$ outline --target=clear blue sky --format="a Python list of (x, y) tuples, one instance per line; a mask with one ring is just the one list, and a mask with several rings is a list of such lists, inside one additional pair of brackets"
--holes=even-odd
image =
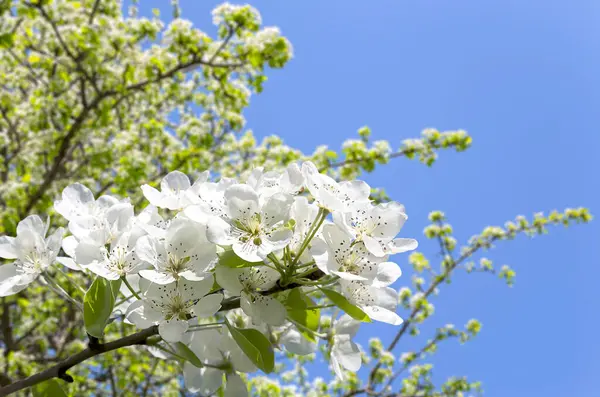
[[(291, 145), (309, 152), (320, 143), (336, 148), (362, 125), (370, 125), (376, 138), (387, 139), (395, 145), (419, 134), (422, 128), (465, 129), (475, 138), (471, 150), (460, 154), (442, 152), (433, 169), (399, 158), (365, 179), (374, 186), (384, 186), (393, 198), (405, 204), (410, 218), (403, 235), (420, 238), (429, 210), (438, 209), (445, 211), (462, 242), (488, 224), (500, 224), (516, 215), (586, 205), (600, 216), (600, 111), (600, 3), (596, 1), (544, 1), (540, 0), (476, 1), (379, 0), (375, 1), (270, 1), (251, 1), (261, 12), (266, 25), (278, 25), (294, 45), (295, 57), (284, 70), (270, 73), (263, 95), (255, 96), (247, 113), (248, 126), (258, 135), (280, 134)], [(444, 286), (435, 301), (436, 314), (422, 333), (449, 322), (461, 325), (474, 316), (483, 322), (483, 331), (477, 339), (464, 346), (449, 341), (432, 360), (437, 380), (458, 374), (483, 381), (487, 397), (527, 397), (598, 396), (597, 376), (600, 371), (599, 315), (600, 217), (590, 225), (552, 229), (550, 235), (500, 244), (489, 256), (499, 264), (511, 264), (517, 271), (517, 283), (511, 290), (491, 275), (458, 276), (452, 285)], [(219, 1), (183, 0), (183, 15), (202, 29), (210, 31), (210, 11)], [(363, 335), (378, 333), (385, 340), (392, 338), (394, 326), (366, 326)], [(166, 1), (144, 1), (144, 8), (160, 6), (165, 16), (170, 14)], [(406, 255), (395, 258), (406, 271), (400, 286), (410, 281)], [(422, 242), (423, 251), (434, 256), (435, 246)], [(402, 347), (415, 348), (415, 342), (408, 340)]]

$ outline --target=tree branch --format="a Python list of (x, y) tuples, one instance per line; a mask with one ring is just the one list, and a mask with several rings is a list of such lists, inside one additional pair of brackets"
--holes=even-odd
[[(105, 344), (97, 343), (90, 343), (88, 348), (62, 361), (50, 368), (44, 371), (4, 387), (0, 388), (0, 397), (2, 397), (53, 378), (59, 378), (71, 383), (74, 379), (66, 372), (71, 368), (92, 357), (125, 347), (135, 345), (145, 344), (148, 338), (158, 334), (158, 326), (155, 325), (136, 333)], [(229, 311), (240, 307), (240, 298), (238, 297), (223, 302), (219, 312)], [(269, 295), (299, 287), (293, 283), (286, 286), (277, 285), (268, 291), (263, 292), (264, 295)], [(307, 277), (319, 278), (324, 275), (320, 270), (316, 270)]]
[(0, 397), (16, 392), (53, 378), (59, 378), (71, 383), (74, 379), (66, 372), (71, 368), (92, 357), (125, 347), (145, 344), (148, 338), (154, 335), (158, 334), (158, 326), (153, 326), (139, 332), (117, 340), (104, 344), (100, 344), (93, 349), (88, 348), (62, 361), (50, 368), (46, 370), (22, 380), (13, 383), (7, 386), (0, 388)]

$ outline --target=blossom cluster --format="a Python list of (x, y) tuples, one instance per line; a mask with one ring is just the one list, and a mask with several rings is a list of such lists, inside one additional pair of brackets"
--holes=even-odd
[[(0, 267), (0, 296), (14, 295), (41, 276), (48, 280), (47, 269), (57, 262), (74, 271), (82, 271), (106, 280), (119, 282), (124, 303), (115, 309), (125, 313), (126, 321), (140, 328), (157, 326), (162, 341), (150, 350), (156, 355), (172, 352), (173, 344), (185, 344), (203, 365), (185, 362), (184, 376), (187, 389), (205, 394), (213, 394), (226, 378), (225, 388), (233, 396), (246, 387), (237, 373), (265, 369), (264, 363), (248, 356), (248, 347), (236, 337), (237, 330), (252, 329), (262, 334), (276, 335), (274, 343), (294, 354), (308, 354), (316, 351), (319, 339), (326, 340), (333, 370), (342, 378), (343, 370), (357, 371), (361, 363), (360, 349), (353, 340), (361, 321), (379, 321), (399, 326), (402, 320), (396, 313), (399, 294), (389, 286), (401, 276), (400, 266), (388, 260), (390, 255), (416, 249), (416, 240), (396, 237), (407, 218), (404, 207), (395, 202), (374, 205), (369, 198), (372, 189), (363, 181), (338, 182), (317, 170), (313, 163), (291, 164), (283, 172), (254, 169), (244, 182), (224, 177), (215, 182), (204, 172), (192, 183), (187, 175), (175, 170), (165, 176), (158, 189), (145, 184), (141, 188), (149, 203), (137, 216), (129, 199), (120, 199), (106, 195), (95, 198), (91, 190), (81, 184), (69, 185), (54, 204), (54, 210), (68, 221), (69, 236), (63, 238), (64, 230), (60, 228), (47, 238), (48, 224), (35, 214), (20, 222), (16, 237), (0, 236), (0, 257), (16, 260)], [(325, 334), (319, 332), (319, 318), (316, 327), (302, 321), (308, 316), (297, 316), (298, 311), (313, 311), (334, 305), (347, 312), (334, 320)]]

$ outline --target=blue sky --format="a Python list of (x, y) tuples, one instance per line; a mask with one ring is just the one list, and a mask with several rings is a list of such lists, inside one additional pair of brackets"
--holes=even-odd
[[(476, 1), (379, 0), (375, 1), (251, 1), (261, 12), (266, 25), (278, 25), (294, 45), (295, 57), (283, 71), (270, 72), (264, 93), (254, 98), (246, 114), (248, 125), (259, 136), (279, 134), (291, 145), (308, 152), (321, 143), (337, 148), (362, 125), (370, 125), (375, 139), (387, 139), (395, 146), (429, 126), (444, 130), (465, 128), (475, 140), (470, 151), (458, 154), (443, 151), (433, 169), (399, 158), (365, 178), (371, 185), (385, 187), (391, 196), (406, 205), (410, 217), (402, 235), (420, 238), (423, 252), (433, 257), (437, 250), (420, 235), (429, 211), (436, 209), (445, 211), (462, 242), (489, 224), (500, 224), (516, 215), (582, 205), (598, 211), (600, 207), (599, 179), (600, 69), (600, 3), (593, 1)], [(600, 219), (589, 225), (552, 229), (550, 235), (499, 244), (488, 256), (498, 264), (509, 264), (517, 270), (517, 283), (511, 290), (491, 275), (460, 275), (435, 298), (436, 314), (422, 333), (449, 322), (461, 325), (473, 317), (483, 322), (483, 333), (464, 347), (449, 341), (431, 361), (438, 381), (453, 375), (465, 375), (483, 381), (486, 396), (598, 396), (595, 378), (600, 370), (600, 345), (597, 341), (600, 265)], [(210, 32), (210, 11), (219, 1), (182, 0), (183, 16)], [(375, 334), (391, 340), (395, 327), (380, 325), (364, 327), (363, 338)], [(407, 255), (394, 258), (406, 271), (400, 286), (410, 282)], [(170, 15), (165, 1), (146, 1), (143, 8), (161, 7), (165, 15)], [(416, 348), (416, 341), (408, 339), (399, 348)]]

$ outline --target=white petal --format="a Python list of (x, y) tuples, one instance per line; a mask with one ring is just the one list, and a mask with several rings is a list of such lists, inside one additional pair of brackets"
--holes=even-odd
[(376, 205), (372, 209), (370, 219), (372, 226), (374, 226), (371, 236), (375, 238), (393, 239), (400, 231), (405, 222), (408, 218), (405, 212), (405, 207), (396, 202), (389, 202)]
[(159, 269), (164, 268), (167, 260), (167, 253), (164, 247), (163, 243), (152, 237), (148, 236), (142, 236), (137, 241), (135, 247), (135, 251), (140, 259)]
[(240, 376), (234, 373), (233, 374), (229, 373), (231, 374), (227, 374), (225, 387), (224, 390), (224, 397), (248, 397), (248, 391), (245, 383)]
[(76, 248), (79, 243), (77, 239), (73, 236), (68, 236), (62, 240), (62, 247), (65, 253), (69, 256), (73, 258), (75, 257), (75, 252)]
[(63, 236), (65, 231), (64, 228), (60, 227), (46, 239), (46, 246), (48, 250), (49, 250), (55, 255), (58, 253), (61, 247)]
[(231, 245), (234, 241), (231, 237), (230, 231), (231, 227), (229, 224), (222, 219), (217, 217), (212, 217), (208, 219), (207, 228), (207, 237), (209, 241), (215, 244), (222, 245)]
[(344, 381), (345, 377), (337, 358), (336, 355), (332, 354), (330, 358), (330, 364), (335, 373), (337, 378), (340, 380)]
[(321, 237), (317, 237), (312, 240), (310, 248), (310, 252), (313, 257), (318, 268), (326, 274), (330, 274), (332, 269), (336, 269), (339, 267), (333, 258), (330, 259), (331, 255), (329, 251), (329, 247), (327, 243)]
[(88, 265), (87, 269), (101, 277), (102, 277), (108, 280), (116, 280), (120, 278), (119, 274), (107, 268), (105, 262), (94, 262)]
[(402, 273), (400, 267), (396, 263), (392, 262), (384, 262), (377, 265), (377, 274), (375, 279), (373, 282), (373, 286), (380, 288), (381, 287), (386, 287), (393, 283), (400, 277)]
[(30, 215), (25, 218), (18, 223), (17, 228), (17, 236), (22, 233), (28, 230), (32, 232), (41, 236), (45, 236), (46, 230), (46, 225), (38, 215)]
[(161, 191), (166, 194), (175, 194), (186, 190), (190, 188), (190, 181), (188, 177), (183, 173), (179, 171), (173, 171), (166, 175), (161, 182)]
[(134, 215), (134, 209), (132, 205), (128, 202), (121, 202), (110, 207), (106, 212), (105, 216), (109, 226), (114, 235), (119, 234), (127, 229), (133, 219)]
[(246, 219), (259, 213), (259, 198), (257, 193), (250, 186), (243, 184), (237, 184), (229, 187), (225, 192), (225, 196), (227, 203), (227, 207), (229, 215), (232, 219)]
[(265, 323), (270, 325), (277, 326), (282, 325), (285, 321), (287, 314), (286, 310), (283, 304), (276, 299), (270, 296), (265, 296), (258, 294), (248, 295), (250, 294), (243, 293), (243, 295), (247, 300), (250, 306), (251, 314), (245, 313), (255, 317)]
[(208, 295), (199, 300), (197, 304), (194, 306), (193, 310), (197, 317), (201, 318), (213, 316), (221, 307), (221, 303), (223, 299), (223, 295), (218, 293)]
[(357, 275), (352, 273), (335, 271), (331, 271), (331, 274), (337, 275), (338, 276), (342, 279), (347, 280), (364, 281), (368, 280), (367, 278), (360, 275)]
[(164, 194), (149, 185), (146, 184), (141, 186), (142, 191), (144, 196), (148, 201), (151, 204), (157, 207), (162, 208), (163, 200), (165, 196)]
[(164, 285), (169, 284), (175, 281), (173, 274), (167, 273), (159, 272), (153, 269), (145, 269), (139, 271), (139, 275), (147, 280), (157, 284)]
[(17, 267), (12, 263), (8, 264), (0, 265), (0, 297), (10, 296), (24, 289), (28, 285), (21, 282), (23, 281), (20, 273), (18, 273)]
[(268, 226), (273, 225), (281, 221), (287, 220), (289, 217), (289, 212), (294, 201), (292, 196), (280, 193), (270, 197), (262, 208), (261, 211), (263, 223)]
[(293, 163), (288, 166), (286, 170), (283, 174), (281, 178), (281, 188), (287, 193), (296, 195), (301, 190), (303, 186), (305, 181), (300, 168), (297, 163)]
[(396, 313), (381, 307), (367, 306), (363, 306), (362, 309), (372, 320), (378, 321), (394, 325), (400, 325), (403, 321), (401, 317)]
[(384, 249), (384, 248), (380, 242), (380, 241), (370, 236), (364, 236), (363, 239), (365, 246), (368, 250), (370, 252), (374, 255), (378, 257), (382, 257), (386, 255), (387, 254)]
[(310, 162), (304, 162), (302, 165), (302, 171), (307, 188), (318, 203), (332, 211), (339, 211), (343, 209), (343, 206), (339, 196), (340, 191), (338, 183), (327, 175), (321, 174), (319, 172), (314, 164)]
[(285, 228), (280, 228), (269, 233), (270, 235), (264, 239), (269, 242), (272, 246), (272, 247), (267, 254), (264, 254), (264, 258), (269, 253), (275, 251), (282, 249), (288, 244), (293, 236), (292, 230)]
[(187, 362), (184, 365), (184, 380), (185, 386), (191, 393), (199, 393), (204, 396), (212, 395), (218, 390), (222, 383), (222, 379), (223, 371), (215, 368), (211, 368), (207, 367), (203, 368), (198, 368)]
[(355, 372), (359, 370), (361, 366), (361, 355), (358, 346), (346, 335), (334, 336), (334, 347), (331, 354), (334, 355), (341, 366), (350, 371)]
[(281, 336), (280, 341), (284, 346), (286, 350), (294, 354), (302, 355), (306, 355), (315, 352), (317, 347), (317, 343), (310, 341), (304, 337), (296, 330), (292, 328), (290, 329)]
[(190, 191), (196, 195), (199, 195), (200, 188), (203, 184), (207, 182), (210, 176), (210, 172), (207, 170), (203, 172), (198, 176), (198, 177), (191, 187)]
[(217, 283), (223, 288), (230, 293), (236, 295), (240, 294), (243, 288), (242, 284), (240, 283), (239, 276), (243, 273), (243, 269), (235, 269), (224, 266), (217, 266), (215, 269), (215, 274)]
[(126, 321), (132, 324), (136, 325), (136, 327), (141, 329), (149, 327), (153, 325), (158, 321), (162, 319), (162, 316), (148, 305), (141, 300), (137, 300), (130, 304), (127, 309), (126, 316)]
[(86, 266), (96, 262), (104, 260), (105, 248), (102, 246), (91, 244), (84, 242), (82, 242), (77, 245), (75, 252), (75, 260), (80, 264)]
[(354, 337), (358, 331), (360, 326), (360, 322), (354, 319), (348, 315), (344, 313), (335, 323), (334, 328), (335, 334), (345, 334), (351, 336), (349, 337)]
[(14, 259), (18, 257), (18, 254), (15, 245), (15, 238), (7, 236), (0, 236), (0, 257), (7, 259)]
[(184, 334), (187, 330), (189, 326), (188, 322), (182, 320), (174, 319), (159, 323), (159, 333), (162, 338), (169, 343), (180, 342)]
[(377, 303), (378, 306), (385, 308), (392, 311), (396, 310), (398, 303), (398, 295), (396, 291), (392, 288), (388, 287), (381, 288), (374, 288), (374, 291), (376, 291)]
[(66, 257), (57, 257), (55, 260), (71, 270), (78, 271), (83, 271), (84, 269), (75, 262), (72, 258)]
[[(233, 250), (240, 258), (249, 262), (262, 262), (262, 261), (270, 251), (270, 250), (263, 246), (262, 255), (258, 254), (260, 249), (262, 244), (263, 245), (269, 244), (267, 241), (261, 242), (261, 245), (256, 245), (252, 240), (244, 242), (237, 240), (231, 245)], [(266, 254), (265, 251), (269, 251)]]
[(356, 180), (352, 181), (347, 181), (339, 183), (340, 189), (342, 203), (348, 208), (354, 208), (358, 203), (368, 202), (371, 191), (370, 185), (363, 181)]
[(186, 216), (192, 220), (199, 223), (204, 224), (208, 224), (209, 218), (212, 214), (207, 212), (204, 205), (200, 204), (195, 204), (186, 207), (183, 211)]
[(214, 278), (212, 274), (209, 274), (206, 278), (200, 281), (188, 281), (184, 279), (179, 279), (177, 286), (178, 291), (184, 301), (194, 301), (203, 297), (210, 291), (214, 283)]
[(416, 239), (402, 238), (395, 238), (389, 245), (390, 250), (392, 254), (402, 253), (416, 249), (418, 247), (418, 243)]
[(94, 197), (92, 192), (82, 184), (76, 183), (65, 188), (62, 193), (62, 200), (58, 200), (54, 202), (54, 207), (56, 211), (68, 220), (71, 220), (73, 216), (87, 214), (94, 202)]

